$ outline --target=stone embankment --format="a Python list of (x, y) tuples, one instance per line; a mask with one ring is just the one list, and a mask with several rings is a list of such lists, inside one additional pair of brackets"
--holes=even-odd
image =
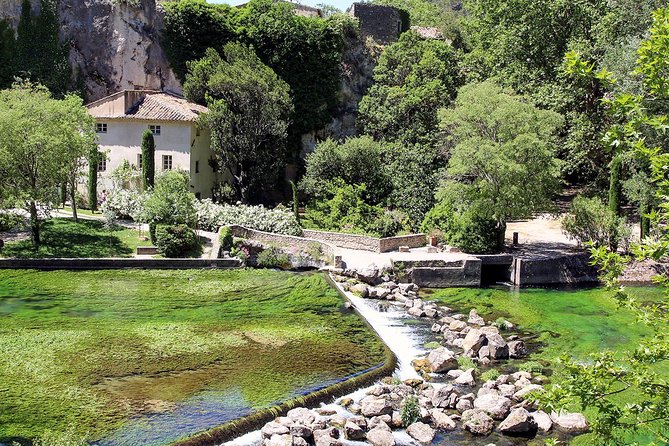
[[(472, 309), (467, 315), (419, 298), (417, 285), (410, 283), (396, 283), (374, 271), (347, 271), (331, 275), (341, 289), (367, 299), (381, 299), (406, 310), (410, 316), (432, 321), (431, 331), (442, 339), (440, 346), (415, 359), (412, 364), (422, 378), (405, 379), (389, 378), (358, 396), (339, 400), (336, 405), (312, 410), (305, 408), (295, 409), (267, 424), (261, 430), (262, 446), (339, 446), (344, 441), (360, 441), (376, 446), (394, 446), (401, 431), (420, 444), (431, 444), (437, 434), (460, 430), (483, 438), (493, 433), (530, 438), (554, 432), (562, 436), (576, 435), (588, 431), (588, 424), (584, 416), (578, 413), (547, 413), (539, 409), (533, 397), (544, 391), (545, 377), (533, 375), (526, 371), (498, 375), (494, 379), (482, 380), (473, 364), (480, 366), (493, 365), (497, 361), (528, 356), (528, 350), (523, 341), (516, 336), (504, 337), (496, 324), (512, 325), (509, 321), (487, 322)], [(463, 370), (460, 363), (471, 365)], [(471, 358), (466, 361), (458, 360), (462, 357)]]

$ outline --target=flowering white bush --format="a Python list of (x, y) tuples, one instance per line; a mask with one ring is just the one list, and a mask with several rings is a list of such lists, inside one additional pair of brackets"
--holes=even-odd
[(134, 190), (118, 189), (112, 189), (101, 207), (102, 212), (106, 215), (112, 215), (118, 219), (125, 219), (129, 218), (137, 221), (141, 221), (141, 217), (147, 197), (147, 195)]
[(205, 230), (216, 231), (222, 225), (238, 225), (262, 231), (290, 235), (302, 235), (302, 230), (291, 211), (281, 206), (273, 209), (269, 209), (262, 206), (215, 204), (209, 198), (196, 203), (196, 207), (198, 219), (198, 227)]

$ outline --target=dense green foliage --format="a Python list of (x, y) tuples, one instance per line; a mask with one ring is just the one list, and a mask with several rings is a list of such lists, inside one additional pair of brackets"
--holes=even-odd
[(221, 422), (221, 413), (215, 417), (197, 417), (189, 426), (167, 421), (141, 437), (113, 438), (117, 428), (124, 426), (141, 426), (158, 411), (173, 411), (176, 405), (197, 402), (223, 404), (241, 400), (244, 411), (263, 408), (294, 396), (296, 392), (332, 380), (340, 379), (378, 364), (384, 360), (382, 345), (355, 313), (341, 311), (344, 302), (320, 275), (303, 275), (267, 270), (110, 271), (46, 272), (5, 270), (0, 272), (0, 379), (0, 442), (11, 444), (11, 438), (35, 439), (50, 430), (52, 435), (70, 430), (89, 441), (111, 436), (110, 442), (133, 444), (167, 444)]
[(630, 235), (624, 218), (620, 217), (611, 207), (607, 207), (599, 198), (588, 198), (581, 196), (577, 196), (570, 205), (569, 213), (564, 216), (562, 223), (563, 229), (569, 238), (576, 240), (581, 244), (593, 243), (597, 247), (607, 247), (614, 251), (624, 242), (629, 240)]
[(620, 156), (616, 156), (611, 160), (610, 171), (610, 178), (608, 202), (609, 209), (616, 215), (620, 213), (621, 204), (622, 186), (621, 178), (622, 170), (622, 159)]
[(182, 257), (190, 253), (197, 247), (197, 238), (195, 232), (186, 225), (182, 224), (176, 225), (164, 225), (160, 224), (156, 225), (155, 238), (156, 245), (161, 253), (167, 257)]
[[(669, 361), (669, 335), (666, 329), (669, 319), (669, 281), (665, 275), (658, 276), (657, 281), (663, 288), (663, 298), (652, 304), (645, 303), (637, 291), (624, 288), (619, 280), (629, 259), (604, 247), (592, 247), (593, 262), (600, 267), (603, 281), (612, 292), (614, 299), (620, 307), (635, 314), (640, 325), (649, 330), (650, 334), (626, 351), (618, 352), (606, 350), (591, 354), (587, 364), (565, 355), (562, 360), (568, 376), (562, 383), (551, 388), (543, 403), (557, 409), (574, 403), (596, 412), (593, 428), (597, 441), (602, 444), (618, 444), (631, 434), (645, 435), (649, 441), (668, 442), (669, 398), (667, 372)], [(666, 141), (663, 137), (669, 125), (666, 102), (669, 98), (667, 61), (669, 56), (669, 9), (665, 7), (653, 13), (654, 21), (647, 39), (641, 43), (635, 72), (641, 77), (642, 90), (637, 95), (622, 91), (613, 98), (604, 101), (616, 120), (606, 133), (606, 141), (620, 151), (628, 151), (649, 162), (652, 167), (652, 180), (657, 188), (658, 211), (653, 213), (658, 227), (657, 237), (644, 239), (640, 245), (633, 247), (634, 259), (641, 261), (649, 259), (657, 261), (667, 258), (669, 251), (669, 234), (666, 229), (669, 186), (666, 175), (669, 159)]]
[(365, 185), (365, 202), (372, 204), (380, 203), (389, 193), (391, 189), (391, 178), (384, 168), (384, 158), (386, 147), (381, 143), (376, 142), (368, 136), (363, 136), (356, 138), (350, 138), (341, 143), (329, 139), (317, 145), (316, 149), (306, 157), (306, 172), (300, 184), (301, 188), (310, 196), (321, 197), (332, 190), (332, 181), (340, 180), (349, 185)]
[(45, 85), (55, 96), (62, 96), (73, 88), (71, 68), (68, 61), (69, 51), (69, 46), (60, 42), (59, 37), (60, 26), (58, 20), (55, 0), (40, 0), (40, 14), (33, 15), (30, 0), (23, 0), (16, 36), (5, 20), (0, 21), (0, 88), (8, 88), (16, 77)]
[(293, 109), (288, 85), (257, 57), (252, 48), (239, 43), (229, 43), (224, 47), (222, 56), (212, 49), (207, 50), (205, 58), (189, 63), (189, 73), (184, 88), (185, 96), (197, 102), (206, 102), (210, 111), (200, 116), (201, 123), (211, 129), (211, 146), (223, 165), (230, 173), (239, 198), (245, 203), (259, 200), (262, 192), (272, 187), (279, 178), (285, 164), (285, 144), (289, 122)]
[(294, 107), (288, 132), (292, 157), (299, 153), (298, 143), (300, 134), (323, 128), (331, 119), (330, 110), (337, 102), (337, 94), (339, 89), (344, 38), (344, 28), (351, 25), (347, 20), (342, 21), (338, 15), (325, 19), (303, 17), (294, 14), (294, 6), (286, 2), (274, 2), (270, 0), (253, 0), (242, 8), (232, 8), (226, 5), (211, 5), (202, 0), (181, 0), (166, 3), (165, 34), (170, 62), (181, 79), (185, 79), (187, 62), (204, 57), (207, 47), (221, 51), (228, 42), (237, 41), (253, 46), (259, 58), (290, 86), (291, 96)]
[(442, 41), (421, 39), (416, 33), (408, 32), (402, 34), (398, 42), (387, 47), (382, 54), (374, 71), (374, 83), (359, 104), (358, 124), (362, 131), (378, 140), (395, 141), (407, 144), (421, 143), (426, 144), (433, 143), (438, 124), (437, 110), (450, 104), (459, 83), (455, 53), (451, 46)]
[(374, 0), (374, 3), (399, 8), (409, 13), (411, 26), (435, 27), (441, 30), (446, 38), (452, 41), (455, 46), (459, 46), (461, 43), (460, 19), (453, 7), (456, 2), (449, 0)]
[[(451, 155), (444, 183), (437, 197), (456, 214), (472, 213), (466, 225), (473, 222), (484, 227), (490, 222), (495, 222), (494, 227), (498, 242), (485, 250), (499, 250), (503, 247), (506, 222), (511, 219), (526, 218), (538, 211), (545, 210), (557, 185), (558, 173), (558, 164), (554, 154), (554, 134), (561, 122), (560, 116), (553, 112), (541, 110), (526, 102), (522, 98), (503, 90), (492, 82), (470, 84), (460, 89), (454, 108), (444, 110), (440, 113), (441, 123), (446, 133)], [(435, 227), (444, 231), (454, 229)]]
[(146, 130), (142, 136), (141, 149), (141, 157), (142, 157), (140, 169), (141, 169), (142, 186), (145, 191), (153, 188), (155, 181), (155, 143), (153, 134), (150, 130)]
[(144, 205), (142, 220), (149, 223), (158, 224), (176, 225), (183, 224), (189, 227), (194, 227), (197, 220), (195, 204), (195, 196), (189, 190), (189, 175), (185, 172), (174, 170), (170, 170), (165, 172), (157, 178), (154, 190)]
[(276, 247), (270, 246), (260, 252), (257, 257), (256, 262), (259, 267), (266, 268), (290, 268), (290, 261), (287, 254), (283, 252), (280, 248)]
[(229, 226), (222, 226), (219, 231), (219, 238), (220, 246), (221, 250), (226, 251), (230, 251), (232, 248), (234, 239), (231, 230)]
[(29, 212), (32, 239), (36, 247), (40, 242), (40, 228), (42, 221), (39, 214), (51, 203), (58, 202), (58, 187), (64, 184), (74, 184), (78, 170), (94, 145), (95, 136), (92, 118), (77, 96), (68, 96), (62, 100), (55, 99), (44, 87), (24, 83), (15, 85), (12, 89), (0, 91), (0, 185), (5, 195), (5, 204), (23, 207)]

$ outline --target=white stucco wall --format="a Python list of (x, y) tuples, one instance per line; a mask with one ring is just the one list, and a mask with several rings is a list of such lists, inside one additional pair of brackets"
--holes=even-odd
[[(141, 169), (138, 165), (138, 156), (141, 152), (141, 142), (143, 133), (152, 125), (161, 125), (161, 134), (154, 136), (155, 146), (155, 165), (157, 174), (163, 171), (163, 155), (172, 155), (172, 168), (184, 170), (190, 173), (191, 181), (190, 190), (203, 198), (210, 198), (215, 177), (213, 170), (209, 165), (208, 160), (212, 153), (209, 147), (210, 141), (209, 131), (202, 130), (198, 133), (195, 123), (175, 121), (153, 121), (98, 119), (97, 123), (107, 123), (107, 133), (97, 133), (99, 149), (107, 157), (106, 171), (99, 173), (99, 192), (111, 189), (113, 185), (109, 175), (126, 160)], [(199, 162), (199, 173), (195, 173), (198, 160)]]

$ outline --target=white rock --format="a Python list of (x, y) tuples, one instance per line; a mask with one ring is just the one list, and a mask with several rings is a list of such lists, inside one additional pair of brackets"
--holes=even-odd
[(275, 421), (271, 421), (273, 422), (266, 423), (261, 430), (262, 438), (268, 439), (275, 435), (285, 435), (291, 433), (288, 427)]
[(430, 412), (430, 417), (432, 421), (435, 428), (449, 431), (456, 429), (456, 423), (452, 420), (450, 416), (438, 409), (431, 409)]
[(435, 373), (441, 373), (458, 368), (458, 364), (453, 352), (444, 347), (440, 347), (430, 352), (427, 358), (427, 361), (431, 368), (431, 371)]
[(480, 396), (474, 400), (474, 409), (481, 409), (488, 413), (491, 417), (497, 420), (503, 420), (507, 415), (512, 405), (509, 399), (500, 395), (492, 394), (487, 394)]
[(567, 433), (577, 434), (586, 432), (589, 428), (586, 418), (581, 413), (560, 413), (562, 414), (551, 413), (551, 419), (553, 422), (555, 428)]
[(552, 421), (549, 415), (543, 411), (539, 411), (541, 410), (531, 413), (531, 414), (535, 421), (537, 425), (539, 432), (544, 433), (549, 432), (552, 427)]
[(512, 410), (508, 416), (502, 421), (498, 427), (499, 430), (504, 433), (525, 433), (537, 431), (537, 423), (528, 411), (523, 408), (518, 408)]
[(391, 431), (381, 428), (377, 427), (367, 432), (366, 438), (369, 443), (373, 446), (395, 446), (396, 443), (393, 435)]
[(407, 434), (408, 434), (417, 441), (424, 444), (428, 444), (432, 442), (435, 435), (435, 431), (428, 425), (419, 421), (408, 426), (406, 430)]
[(494, 421), (486, 412), (480, 409), (473, 409), (469, 410), (466, 410), (462, 415), (463, 428), (475, 435), (489, 435), (492, 431), (494, 427)]
[(462, 385), (471, 386), (475, 385), (474, 371), (475, 369), (474, 368), (470, 368), (461, 374), (454, 382), (456, 384)]

